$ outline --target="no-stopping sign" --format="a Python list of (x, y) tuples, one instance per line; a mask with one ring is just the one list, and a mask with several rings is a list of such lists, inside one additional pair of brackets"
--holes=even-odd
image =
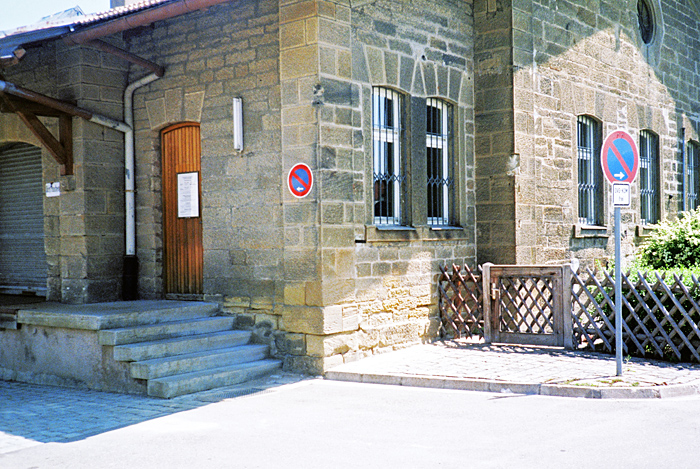
[(309, 166), (303, 163), (297, 163), (290, 171), (288, 177), (288, 187), (293, 195), (298, 198), (302, 198), (309, 194), (313, 185), (313, 175)]
[(632, 183), (636, 177), (639, 169), (639, 153), (636, 145), (630, 134), (622, 130), (618, 130), (613, 132), (606, 138), (601, 151), (601, 161), (603, 172), (610, 183)]

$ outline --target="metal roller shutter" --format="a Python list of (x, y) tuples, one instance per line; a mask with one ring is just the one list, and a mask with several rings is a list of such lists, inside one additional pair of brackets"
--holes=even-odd
[(39, 295), (45, 295), (47, 283), (47, 266), (44, 239), (44, 225), (42, 169), (41, 148), (19, 142), (0, 147), (0, 291), (11, 293), (33, 292)]

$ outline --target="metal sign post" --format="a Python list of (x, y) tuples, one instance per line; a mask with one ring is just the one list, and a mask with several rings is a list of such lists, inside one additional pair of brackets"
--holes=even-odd
[(618, 130), (609, 134), (605, 140), (601, 153), (601, 163), (603, 171), (608, 181), (612, 184), (614, 212), (615, 261), (615, 338), (616, 360), (616, 376), (622, 376), (622, 351), (623, 347), (622, 334), (622, 307), (621, 276), (621, 237), (620, 228), (621, 220), (620, 207), (630, 207), (631, 199), (631, 190), (630, 185), (636, 177), (639, 167), (639, 155), (637, 147), (631, 136), (625, 131)]
[(615, 336), (616, 358), (616, 376), (622, 376), (622, 325), (621, 300), (622, 296), (621, 289), (621, 247), (620, 224), (621, 219), (620, 206), (614, 206), (615, 225), (614, 229), (615, 243)]

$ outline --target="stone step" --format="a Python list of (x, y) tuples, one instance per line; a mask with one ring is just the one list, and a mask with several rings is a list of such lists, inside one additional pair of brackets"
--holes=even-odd
[(140, 361), (201, 351), (232, 347), (247, 344), (251, 336), (251, 332), (231, 330), (197, 335), (130, 344), (118, 345), (114, 347), (114, 359), (118, 361)]
[(133, 378), (142, 379), (151, 379), (209, 369), (217, 368), (265, 359), (268, 355), (269, 345), (243, 345), (240, 346), (181, 355), (134, 362), (130, 363), (130, 373)]
[(170, 398), (186, 394), (237, 384), (261, 377), (277, 369), (281, 368), (282, 364), (281, 360), (266, 359), (258, 361), (188, 373), (148, 380), (148, 395), (153, 397)]
[(110, 329), (152, 324), (207, 317), (216, 315), (219, 311), (219, 305), (215, 303), (178, 301), (160, 301), (152, 308), (145, 309), (135, 312), (124, 313), (114, 317), (109, 322), (109, 327), (103, 326), (102, 329)]
[(196, 335), (197, 334), (216, 332), (233, 329), (234, 322), (234, 318), (230, 317), (213, 317), (198, 318), (129, 327), (116, 329), (102, 330), (98, 332), (98, 340), (100, 345), (118, 345), (162, 339)]
[(149, 300), (139, 300), (79, 305), (71, 305), (56, 303), (46, 303), (38, 305), (31, 305), (31, 309), (20, 309), (17, 314), (17, 323), (24, 324), (84, 330), (98, 330), (122, 328), (142, 325), (213, 316), (220, 312), (218, 303), (179, 301)]

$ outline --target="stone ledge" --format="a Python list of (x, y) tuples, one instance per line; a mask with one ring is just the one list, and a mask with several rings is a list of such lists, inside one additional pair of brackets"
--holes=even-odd
[(387, 242), (437, 241), (452, 240), (459, 241), (470, 240), (466, 229), (462, 227), (434, 227), (426, 225), (416, 226), (389, 226), (365, 225), (365, 243)]
[(635, 225), (635, 233), (636, 237), (641, 238), (647, 238), (653, 234), (656, 230), (657, 229), (655, 225)]
[(608, 238), (610, 235), (608, 231), (608, 227), (604, 226), (596, 226), (576, 224), (572, 227), (574, 232), (573, 237), (581, 239), (584, 238)]

